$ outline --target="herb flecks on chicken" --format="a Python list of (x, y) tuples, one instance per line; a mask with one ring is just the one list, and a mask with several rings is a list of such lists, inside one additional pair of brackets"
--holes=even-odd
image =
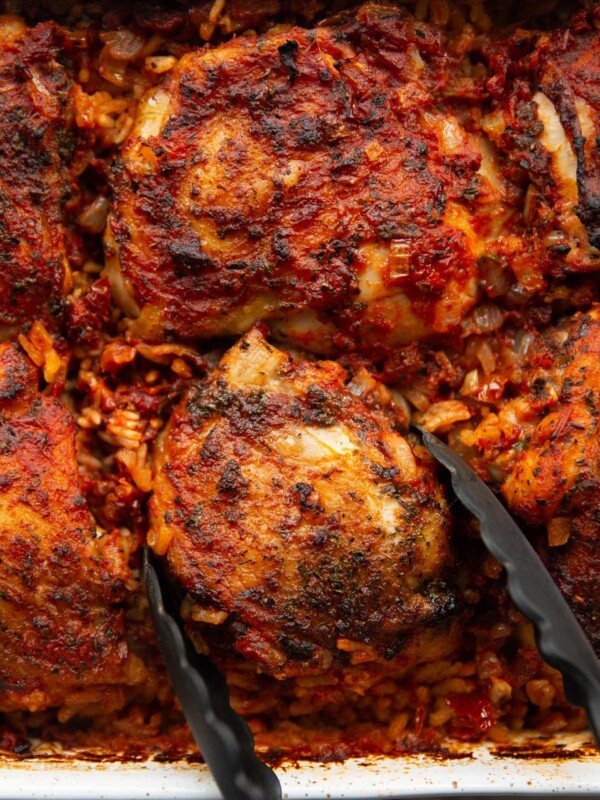
[(457, 602), (445, 579), (452, 560), (449, 541), (450, 514), (443, 492), (424, 454), (416, 452), (382, 415), (371, 411), (345, 382), (345, 373), (336, 363), (300, 360), (272, 347), (255, 328), (227, 353), (213, 378), (194, 387), (174, 412), (155, 455), (154, 495), (151, 501), (151, 544), (167, 561), (170, 570), (196, 603), (206, 607), (200, 617), (220, 626), (239, 654), (277, 677), (320, 673), (346, 662), (354, 649), (367, 651), (373, 661), (403, 665), (437, 657), (452, 644), (451, 625)]
[(277, 336), (323, 355), (355, 348), (371, 355), (385, 354), (396, 345), (454, 331), (477, 298), (477, 261), (504, 218), (502, 177), (496, 174), (492, 150), (464, 129), (443, 92), (458, 61), (447, 53), (439, 28), (410, 18), (401, 8), (371, 5), (311, 30), (297, 28), (256, 38), (240, 37), (218, 47), (185, 55), (165, 81), (141, 101), (134, 129), (114, 171), (115, 200), (106, 247), (115, 298), (135, 320), (136, 335), (196, 338), (243, 333), (258, 319), (267, 319)]

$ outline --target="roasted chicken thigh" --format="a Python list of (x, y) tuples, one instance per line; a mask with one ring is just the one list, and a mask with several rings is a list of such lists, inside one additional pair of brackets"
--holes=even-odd
[(244, 333), (257, 319), (267, 319), (277, 336), (324, 355), (354, 348), (375, 356), (397, 345), (455, 330), (477, 298), (477, 260), (504, 217), (502, 179), (495, 169), (493, 152), (461, 125), (451, 103), (444, 103), (444, 91), (459, 60), (445, 51), (439, 28), (419, 22), (398, 7), (371, 5), (310, 30), (296, 28), (255, 38), (248, 36), (183, 56), (166, 80), (141, 101), (133, 131), (113, 172), (115, 200), (106, 243), (107, 263), (116, 299), (134, 321), (134, 334), (149, 337), (171, 336), (185, 339)]
[(510, 509), (530, 526), (545, 526), (547, 530), (547, 559), (552, 572), (596, 646), (600, 650), (600, 619), (597, 600), (600, 589), (600, 506), (598, 500), (600, 489), (600, 306), (596, 305), (587, 313), (579, 313), (548, 329), (531, 351), (525, 387), (517, 398), (504, 403), (500, 411), (485, 418), (475, 430), (461, 435), (464, 442), (483, 451), (494, 472), (502, 476), (502, 491)]
[[(512, 266), (527, 291), (541, 288), (544, 274), (562, 278), (565, 274), (600, 270), (600, 13), (597, 6), (575, 14), (569, 24), (548, 32), (518, 30), (508, 41), (491, 48), (491, 63), (496, 65), (501, 89), (492, 93), (491, 111), (483, 119), (482, 127), (497, 148), (503, 172), (523, 185), (522, 213), (523, 231), (505, 250), (508, 255), (512, 250)], [(508, 72), (513, 80), (505, 80)]]
[(239, 654), (277, 678), (323, 672), (346, 662), (353, 651), (363, 651), (365, 661), (408, 663), (439, 656), (452, 640), (448, 631), (457, 600), (445, 580), (451, 563), (449, 510), (443, 492), (423, 454), (415, 451), (381, 414), (370, 410), (358, 396), (359, 387), (345, 385), (346, 373), (333, 362), (312, 363), (276, 349), (255, 328), (227, 353), (212, 378), (193, 387), (174, 413), (156, 451), (150, 541), (156, 552), (165, 557), (170, 571), (198, 606), (193, 619), (222, 629)]
[(65, 229), (62, 217), (62, 203), (71, 186), (65, 165), (73, 142), (67, 123), (70, 86), (66, 72), (56, 60), (58, 48), (56, 28), (51, 22), (28, 29), (21, 18), (0, 15), (0, 340), (13, 336), (24, 326), (38, 319), (52, 328), (61, 314), (63, 299), (71, 284), (71, 275), (66, 253)]
[(107, 710), (124, 705), (133, 686), (144, 680), (145, 670), (140, 660), (130, 652), (125, 635), (123, 609), (125, 582), (131, 577), (119, 549), (119, 532), (109, 536), (96, 528), (79, 485), (75, 449), (75, 424), (63, 403), (38, 393), (36, 369), (14, 344), (0, 345), (0, 711), (22, 710), (35, 711), (67, 703), (73, 710), (101, 706)]

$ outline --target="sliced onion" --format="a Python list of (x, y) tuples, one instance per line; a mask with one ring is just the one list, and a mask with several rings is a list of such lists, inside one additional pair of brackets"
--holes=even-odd
[(471, 413), (465, 403), (457, 400), (448, 400), (446, 401), (441, 401), (430, 406), (426, 412), (418, 416), (418, 422), (431, 432), (448, 430), (453, 424), (470, 419)]
[(204, 362), (201, 355), (195, 349), (180, 344), (172, 343), (156, 344), (138, 343), (135, 349), (143, 358), (162, 365), (170, 365), (174, 359), (187, 360), (198, 366), (202, 366)]

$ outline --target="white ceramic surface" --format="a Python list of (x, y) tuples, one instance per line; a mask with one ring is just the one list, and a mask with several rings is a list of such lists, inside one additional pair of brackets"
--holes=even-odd
[[(600, 756), (584, 745), (590, 738), (580, 736), (558, 741), (564, 757), (556, 758), (556, 742), (549, 744), (544, 757), (528, 758), (495, 755), (492, 748), (481, 746), (466, 749), (458, 758), (441, 759), (423, 755), (404, 758), (375, 758), (350, 760), (337, 764), (304, 763), (277, 768), (286, 800), (299, 800), (319, 798), (383, 798), (479, 796), (575, 796), (600, 797)], [(158, 798), (176, 800), (216, 800), (218, 793), (204, 765), (145, 763), (98, 763), (52, 760), (25, 760), (21, 761), (0, 761), (0, 800), (34, 799), (71, 800), (153, 800)]]

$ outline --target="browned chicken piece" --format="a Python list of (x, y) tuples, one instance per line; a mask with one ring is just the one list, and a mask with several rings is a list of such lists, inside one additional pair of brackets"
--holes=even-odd
[(65, 163), (72, 140), (67, 129), (67, 106), (69, 95), (69, 82), (65, 71), (56, 61), (57, 49), (55, 26), (49, 23), (28, 29), (21, 18), (0, 15), (0, 340), (13, 336), (25, 325), (39, 319), (50, 327), (61, 314), (63, 297), (71, 285), (61, 207), (69, 186)]
[(477, 298), (477, 260), (505, 218), (502, 177), (497, 172), (492, 149), (462, 127), (451, 106), (442, 104), (443, 91), (458, 61), (445, 52), (439, 28), (417, 21), (400, 8), (371, 4), (312, 30), (296, 28), (255, 38), (248, 36), (183, 56), (164, 82), (142, 99), (133, 130), (113, 175), (115, 202), (106, 243), (107, 264), (116, 300), (135, 321), (131, 329), (139, 336), (191, 338), (240, 334), (258, 319), (267, 319), (276, 336), (323, 355), (356, 348), (372, 356), (384, 355), (397, 345), (455, 330)]
[(104, 535), (96, 527), (79, 486), (75, 447), (75, 423), (63, 403), (38, 392), (36, 370), (15, 344), (0, 345), (0, 711), (26, 710), (33, 711), (61, 705), (65, 718), (85, 709), (102, 707), (106, 712), (124, 705), (132, 686), (144, 680), (145, 670), (138, 658), (129, 651), (125, 635), (122, 607), (125, 583), (131, 576), (119, 550), (119, 533)]
[(547, 331), (530, 355), (527, 385), (519, 397), (506, 403), (498, 415), (492, 413), (473, 432), (463, 433), (463, 442), (486, 451), (494, 468), (502, 475), (502, 491), (510, 508), (530, 526), (547, 526), (548, 562), (554, 575), (595, 645), (600, 650), (600, 506), (600, 305), (596, 305), (589, 313), (579, 313)]
[[(586, 12), (582, 11), (573, 16), (569, 25), (542, 34), (517, 31), (503, 55), (495, 53), (497, 59), (517, 77), (507, 83), (495, 110), (486, 116), (482, 125), (506, 160), (505, 171), (525, 172), (528, 178), (523, 209), (525, 228), (520, 242), (513, 243), (512, 264), (518, 277), (535, 288), (544, 272), (560, 277), (570, 272), (600, 270), (600, 5)], [(532, 39), (525, 57), (518, 61), (514, 56), (530, 35)]]
[(269, 344), (255, 328), (227, 353), (213, 377), (193, 388), (174, 412), (156, 450), (154, 492), (150, 504), (151, 526), (150, 543), (194, 602), (192, 620), (217, 627), (240, 655), (276, 678), (321, 673), (349, 662), (359, 650), (362, 660), (398, 666), (438, 657), (450, 648), (456, 599), (444, 579), (452, 560), (449, 544), (450, 515), (444, 494), (424, 457), (355, 394), (361, 388), (345, 384), (346, 374), (336, 363), (299, 360)]

